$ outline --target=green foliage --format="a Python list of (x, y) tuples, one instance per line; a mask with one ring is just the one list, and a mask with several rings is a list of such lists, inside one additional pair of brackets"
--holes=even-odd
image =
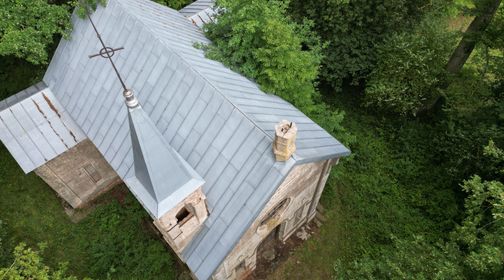
[[(468, 195), (465, 201), (465, 218), (460, 226), (458, 226), (452, 236), (455, 241), (459, 243), (466, 253), (464, 262), (470, 269), (473, 274), (488, 277), (504, 276), (504, 183), (497, 181), (483, 181), (480, 177), (476, 175), (462, 184), (462, 188)], [(504, 161), (504, 157), (501, 157), (501, 162)], [(496, 151), (502, 153), (501, 149)]]
[(326, 129), (346, 142), (351, 142), (351, 138), (341, 125), (343, 113), (331, 110), (321, 101), (321, 97), (316, 88), (316, 80), (321, 59), (321, 46), (318, 39), (310, 30), (312, 22), (306, 21), (302, 24), (295, 24), (286, 14), (287, 3), (274, 0), (255, 0), (251, 1), (239, 0), (218, 1), (219, 6), (224, 8), (214, 24), (207, 25), (206, 35), (213, 41), (213, 45), (205, 46), (209, 57), (222, 62), (233, 69), (256, 81), (264, 91), (276, 94), (292, 103)]
[(74, 4), (76, 11), (76, 12), (79, 17), (84, 18), (88, 15), (87, 14), (91, 13), (97, 9), (99, 5), (104, 6), (106, 6), (107, 2), (107, 0), (74, 0), (73, 6)]
[(41, 79), (45, 71), (45, 67), (41, 65), (36, 66), (22, 59), (11, 56), (0, 56), (0, 79), (3, 83), (0, 83), (0, 100), (7, 98), (13, 94), (18, 92), (32, 85)]
[(0, 275), (1, 279), (10, 280), (32, 279), (43, 280), (75, 280), (78, 278), (71, 276), (66, 276), (67, 268), (65, 264), (61, 264), (56, 270), (53, 270), (44, 264), (43, 259), (40, 254), (42, 253), (45, 248), (44, 244), (39, 244), (39, 252), (28, 247), (24, 243), (20, 243), (14, 250), (14, 259), (11, 265), (0, 269)]
[(0, 221), (0, 267), (1, 267), (6, 263), (8, 259), (8, 255), (7, 240), (7, 234), (4, 222), (1, 219)]
[[(248, 1), (242, 0), (235, 1), (221, 1), (217, 3), (226, 10), (219, 16), (216, 24), (212, 24), (207, 27), (207, 36), (213, 41), (214, 45), (210, 45), (208, 54), (210, 58), (218, 60), (249, 77), (257, 81), (264, 91), (276, 94), (292, 102), (298, 106), (306, 106), (312, 103), (312, 97), (315, 93), (314, 82), (318, 74), (318, 67), (320, 60), (320, 46), (315, 38), (309, 32), (309, 25), (294, 24), (285, 14), (286, 5), (279, 1), (257, 0)], [(308, 49), (303, 51), (303, 45)]]
[(459, 252), (457, 247), (452, 244), (445, 244), (439, 243), (433, 244), (427, 241), (422, 236), (415, 236), (410, 239), (401, 239), (393, 237), (393, 244), (381, 253), (381, 257), (375, 257), (367, 256), (352, 263), (349, 269), (345, 269), (341, 262), (337, 262), (335, 267), (336, 273), (335, 279), (409, 279), (413, 280), (420, 279), (466, 279), (463, 273), (463, 269), (459, 262)]
[(447, 22), (438, 15), (434, 14), (424, 19), (415, 29), (393, 34), (389, 36), (380, 44), (376, 48), (377, 63), (370, 75), (365, 92), (365, 105), (385, 112), (407, 115), (415, 115), (419, 111), (428, 106), (442, 94), (438, 87), (446, 78), (445, 67), (454, 44), (454, 36), (448, 31)]
[(0, 55), (3, 56), (11, 55), (16, 57), (25, 59), (34, 64), (46, 64), (48, 60), (48, 47), (53, 41), (54, 36), (61, 35), (67, 35), (70, 26), (68, 6), (62, 5), (49, 4), (46, 0), (4, 0), (0, 2), (0, 29)]
[(156, 2), (164, 5), (176, 10), (179, 10), (184, 7), (188, 5), (194, 1), (192, 0), (153, 0)]
[(86, 234), (86, 238), (82, 244), (84, 250), (90, 254), (89, 259), (90, 264), (89, 271), (91, 277), (98, 278), (106, 275), (113, 279), (175, 279), (175, 272), (172, 265), (173, 259), (167, 252), (161, 241), (154, 240), (155, 236), (145, 227), (152, 222), (142, 207), (131, 197), (127, 197), (123, 207), (117, 202), (113, 202), (95, 211), (83, 222), (81, 230)]
[(422, 14), (421, 7), (430, 7), (429, 1), (382, 0), (293, 0), (291, 4), (291, 11), (299, 21), (307, 18), (314, 21), (316, 31), (328, 45), (324, 52), (323, 67), (321, 73), (322, 79), (330, 83), (338, 91), (344, 79), (351, 79), (356, 82), (367, 77), (368, 73), (374, 68), (376, 57), (375, 46), (381, 43), (386, 36), (392, 32), (404, 30)]
[(492, 179), (497, 178), (490, 175), (492, 166), (483, 155), (483, 147), (487, 144), (488, 139), (492, 139), (497, 143), (504, 143), (504, 131), (500, 128), (504, 122), (504, 100), (496, 94), (488, 84), (477, 72), (466, 69), (460, 76), (451, 80), (450, 85), (445, 91), (446, 101), (442, 117), (436, 125), (436, 130), (432, 137), (433, 145), (433, 151), (438, 157), (437, 163), (444, 168), (453, 181), (458, 183), (475, 174)]

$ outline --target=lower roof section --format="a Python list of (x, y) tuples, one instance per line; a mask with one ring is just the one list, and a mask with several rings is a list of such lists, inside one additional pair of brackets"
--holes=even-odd
[(43, 83), (39, 83), (18, 93), (1, 102), (0, 100), (0, 139), (18, 163), (25, 173), (30, 172), (71, 148), (86, 138), (84, 134), (67, 113), (53, 94), (51, 90)]

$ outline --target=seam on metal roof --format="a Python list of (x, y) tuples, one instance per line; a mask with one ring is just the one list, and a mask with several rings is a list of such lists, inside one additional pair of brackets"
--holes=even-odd
[[(180, 55), (176, 50), (175, 52), (170, 45), (165, 43), (166, 44), (162, 44), (167, 48), (169, 48), (171, 52), (175, 55), (180, 58), (180, 59), (190, 71), (192, 71), (197, 74), (200, 78), (204, 79), (209, 85), (213, 87), (215, 91), (219, 94), (228, 102), (234, 107), (247, 119), (255, 126), (261, 131), (271, 140), (273, 140), (273, 137), (267, 133), (259, 126), (244, 112), (230, 100), (227, 96), (223, 94), (219, 88), (204, 75), (197, 70), (188, 63), (184, 57)], [(129, 14), (135, 17), (143, 24), (146, 29), (150, 30), (150, 31), (154, 38), (164, 41), (165, 39), (161, 38), (155, 30), (150, 26), (142, 21), (145, 19), (141, 16), (131, 13)], [(122, 5), (125, 10), (127, 9), (122, 2), (118, 1), (119, 5)], [(147, 10), (143, 12), (148, 12)], [(153, 2), (156, 4), (158, 3)]]

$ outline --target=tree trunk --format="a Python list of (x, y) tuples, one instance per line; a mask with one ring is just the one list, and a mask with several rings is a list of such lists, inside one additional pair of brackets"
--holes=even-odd
[(452, 55), (446, 67), (449, 72), (456, 74), (461, 70), (473, 51), (482, 34), (490, 24), (500, 5), (503, 0), (486, 0), (478, 10), (478, 14), (470, 24), (459, 44), (452, 54)]

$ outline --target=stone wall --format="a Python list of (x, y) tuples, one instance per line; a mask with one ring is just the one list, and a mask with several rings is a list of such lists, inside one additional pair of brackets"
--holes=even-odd
[(206, 202), (206, 198), (200, 187), (164, 215), (159, 219), (154, 221), (155, 225), (162, 234), (165, 240), (179, 256), (182, 251), (188, 244), (199, 230), (208, 216), (208, 212)]
[(35, 173), (39, 176), (67, 202), (74, 208), (79, 208), (90, 202), (98, 196), (118, 184), (122, 182), (116, 173), (106, 161), (90, 140), (86, 139), (64, 153), (35, 170)]
[(315, 216), (316, 212), (316, 207), (318, 203), (333, 162), (332, 160), (324, 161), (296, 166), (278, 189), (259, 216), (241, 239), (237, 245), (213, 275), (213, 279), (242, 279), (249, 275), (256, 267), (256, 256), (257, 250), (263, 240), (274, 230), (278, 229), (278, 239), (285, 240), (291, 236), (296, 230)]

